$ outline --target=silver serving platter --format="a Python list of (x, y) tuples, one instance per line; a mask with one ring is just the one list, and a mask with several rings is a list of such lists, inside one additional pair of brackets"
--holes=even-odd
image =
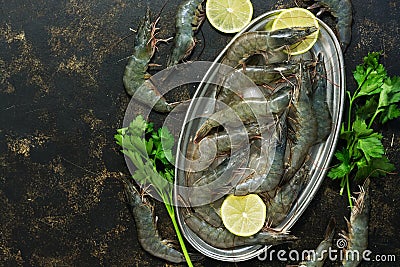
[[(299, 196), (297, 202), (292, 208), (284, 221), (274, 229), (280, 232), (284, 232), (289, 231), (305, 210), (313, 198), (323, 181), (334, 153), (339, 134), (345, 93), (345, 84), (344, 61), (342, 52), (338, 41), (332, 30), (322, 21), (318, 19), (320, 26), (320, 35), (311, 52), (315, 54), (321, 52), (324, 56), (325, 66), (327, 73), (327, 85), (328, 95), (327, 100), (332, 116), (333, 121), (332, 132), (326, 141), (313, 147), (310, 152), (310, 157), (309, 161), (313, 162), (310, 167), (310, 177), (309, 181)], [(257, 245), (227, 249), (222, 249), (216, 248), (206, 243), (187, 227), (183, 220), (181, 207), (177, 213), (178, 221), (184, 236), (193, 247), (204, 255), (217, 260), (235, 262), (244, 261), (258, 256), (266, 250), (268, 246)], [(204, 105), (192, 102), (186, 114), (178, 144), (178, 148), (182, 153), (177, 155), (176, 166), (182, 166), (185, 162), (184, 155), (188, 148), (188, 144), (202, 121), (200, 120), (192, 120), (193, 114), (204, 113), (212, 113), (212, 109), (207, 110)], [(259, 30), (263, 30), (266, 24), (283, 10), (274, 10), (266, 13), (253, 20), (247, 27), (237, 34), (215, 60), (213, 64), (220, 62), (229, 46), (235, 41), (238, 36), (245, 32)], [(180, 205), (178, 200), (179, 190), (179, 186), (185, 185), (185, 171), (177, 167), (175, 170), (176, 175), (175, 180), (175, 189), (174, 199), (176, 206)], [(213, 67), (209, 71), (205, 76), (203, 80), (198, 87), (196, 92), (194, 98), (209, 96), (207, 81), (210, 80), (213, 74)]]

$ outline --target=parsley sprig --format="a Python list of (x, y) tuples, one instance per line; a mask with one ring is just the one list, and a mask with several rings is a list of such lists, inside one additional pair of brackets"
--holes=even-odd
[(344, 145), (338, 149), (335, 155), (337, 159), (340, 163), (330, 169), (328, 176), (333, 179), (339, 179), (341, 183), (341, 195), (346, 187), (350, 207), (353, 207), (350, 188), (350, 177), (353, 177), (355, 181), (360, 181), (368, 177), (375, 177), (384, 176), (396, 169), (390, 162), (385, 154), (385, 149), (381, 141), (383, 136), (372, 128), (375, 124), (383, 124), (400, 116), (400, 111), (398, 104), (400, 101), (400, 76), (389, 77), (383, 65), (379, 61), (381, 52), (373, 52), (364, 57), (363, 64), (358, 65), (352, 75), (356, 81), (358, 86), (353, 95), (350, 91), (346, 91), (349, 101), (349, 106), (347, 122), (342, 123), (341, 128), (340, 139), (344, 141)]
[(193, 266), (188, 253), (178, 226), (175, 215), (175, 210), (173, 204), (173, 194), (174, 166), (170, 163), (174, 161), (172, 153), (172, 149), (174, 145), (174, 137), (165, 126), (155, 131), (153, 123), (146, 122), (140, 114), (130, 123), (128, 127), (118, 129), (115, 136), (116, 143), (122, 147), (122, 151), (132, 162), (136, 169), (132, 177), (135, 181), (145, 188), (151, 187), (157, 192), (162, 199), (173, 224), (176, 233), (183, 253), (189, 266)]

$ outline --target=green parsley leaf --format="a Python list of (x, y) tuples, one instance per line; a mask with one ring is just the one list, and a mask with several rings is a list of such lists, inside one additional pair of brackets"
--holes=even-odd
[(353, 130), (355, 133), (357, 137), (362, 137), (371, 135), (373, 132), (373, 130), (372, 129), (368, 129), (368, 127), (365, 121), (363, 120), (356, 119), (353, 123)]
[(381, 157), (384, 153), (384, 148), (381, 141), (382, 136), (376, 133), (373, 134), (365, 138), (362, 138), (358, 139), (357, 148), (361, 150), (368, 161), (370, 161), (371, 157), (373, 158), (377, 158)]
[(355, 180), (362, 180), (366, 178), (367, 177), (375, 177), (386, 176), (386, 174), (391, 172), (395, 170), (395, 166), (391, 163), (389, 161), (386, 156), (384, 156), (380, 158), (372, 158), (370, 162), (363, 165), (359, 166), (355, 176)]
[(383, 81), (387, 74), (385, 69), (382, 64), (378, 64), (380, 53), (374, 53), (369, 53), (367, 57), (364, 58), (364, 64), (357, 66), (355, 72), (354, 70), (353, 75), (359, 86), (360, 90), (356, 96), (356, 98), (362, 96), (367, 95), (371, 95), (375, 94), (380, 93)]
[(131, 135), (138, 136), (142, 136), (147, 126), (147, 122), (143, 119), (143, 116), (139, 115), (131, 122), (128, 128), (128, 130)]
[(396, 104), (391, 104), (388, 108), (383, 111), (380, 118), (381, 123), (383, 124), (390, 120), (400, 117), (400, 110), (397, 106)]
[(364, 121), (372, 117), (377, 109), (378, 105), (377, 98), (377, 96), (375, 95), (366, 100), (365, 104), (361, 106), (358, 107), (356, 111), (356, 118), (359, 120), (364, 120)]
[(392, 119), (400, 117), (400, 110), (398, 106), (400, 99), (400, 76), (389, 77), (383, 65), (379, 63), (380, 52), (373, 52), (364, 57), (363, 64), (358, 65), (353, 73), (353, 75), (358, 84), (358, 88), (353, 93), (347, 89), (346, 93), (349, 101), (349, 107), (347, 123), (342, 123), (339, 137), (342, 141), (335, 155), (339, 163), (330, 170), (328, 176), (333, 179), (339, 179), (341, 187), (341, 195), (346, 187), (350, 207), (352, 207), (352, 199), (350, 189), (350, 182), (353, 177), (357, 180), (361, 180), (371, 176), (375, 177), (382, 176), (389, 172), (394, 170), (394, 165), (390, 163), (385, 154), (385, 150), (381, 141), (382, 135), (375, 131), (373, 127), (375, 119), (383, 124)]
[(328, 173), (328, 177), (335, 179), (342, 178), (346, 175), (350, 173), (352, 169), (349, 163), (350, 163), (350, 156), (348, 152), (349, 151), (343, 150), (335, 153), (336, 158), (341, 162), (340, 164), (330, 169)]

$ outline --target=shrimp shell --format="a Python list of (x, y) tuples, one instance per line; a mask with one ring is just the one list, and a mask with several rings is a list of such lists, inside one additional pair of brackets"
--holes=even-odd
[[(337, 23), (336, 28), (340, 43), (344, 52), (346, 50), (351, 41), (351, 29), (353, 17), (352, 10), (352, 5), (350, 0), (316, 0), (316, 2), (330, 12), (333, 16), (337, 18)], [(315, 8), (318, 5), (314, 5), (309, 8)]]
[[(352, 209), (350, 217), (350, 221), (347, 221), (348, 230), (348, 234), (342, 234), (341, 236), (347, 240), (347, 247), (344, 254), (346, 255), (343, 259), (342, 263), (344, 267), (354, 267), (358, 266), (362, 259), (363, 252), (367, 249), (368, 245), (368, 230), (370, 207), (370, 197), (369, 192), (370, 180), (366, 179), (362, 187), (359, 194)], [(355, 254), (349, 253), (345, 253), (349, 251), (358, 252), (358, 256)], [(347, 257), (346, 256), (353, 256), (353, 258)]]
[(233, 234), (223, 227), (215, 227), (202, 220), (193, 214), (187, 212), (184, 216), (184, 221), (187, 226), (193, 231), (203, 240), (210, 245), (215, 247), (224, 249), (228, 249), (241, 246), (254, 245), (260, 244), (261, 245), (276, 245), (293, 241), (297, 240), (297, 237), (283, 233), (278, 233), (270, 231), (260, 232), (250, 237), (244, 237), (238, 236)]
[(266, 31), (262, 31), (246, 32), (239, 36), (226, 52), (226, 53), (221, 63), (233, 67), (243, 64), (251, 56), (258, 53), (263, 54), (266, 62), (264, 63), (272, 63), (282, 61), (282, 50), (286, 47), (296, 43), (317, 30), (315, 27), (299, 28), (294, 28), (290, 28), (282, 29), (270, 32)]
[(174, 46), (170, 57), (167, 66), (169, 67), (178, 64), (182, 60), (189, 56), (195, 46), (194, 34), (198, 30), (205, 18), (204, 11), (202, 7), (203, 0), (185, 0), (179, 5), (175, 21), (176, 33), (174, 40)]
[(135, 44), (133, 53), (130, 57), (125, 69), (123, 77), (123, 81), (126, 92), (140, 102), (143, 103), (157, 111), (164, 113), (169, 112), (174, 108), (175, 104), (169, 104), (162, 96), (152, 82), (147, 79), (151, 76), (147, 71), (149, 63), (153, 56), (155, 51), (157, 40), (154, 36), (156, 28), (156, 22), (150, 24), (150, 12), (147, 8), (146, 16), (138, 28), (134, 43)]
[(155, 224), (153, 210), (152, 206), (142, 197), (129, 179), (124, 179), (124, 189), (127, 200), (132, 210), (132, 212), (136, 225), (137, 233), (139, 242), (143, 249), (152, 255), (165, 260), (175, 263), (180, 263), (185, 262), (185, 258), (183, 254), (174, 248), (160, 237)]

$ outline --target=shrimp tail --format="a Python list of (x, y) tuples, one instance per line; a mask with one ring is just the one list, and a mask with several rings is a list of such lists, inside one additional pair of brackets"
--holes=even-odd
[[(370, 198), (369, 193), (370, 181), (368, 177), (364, 183), (362, 187), (360, 187), (360, 191), (351, 212), (350, 218), (349, 222), (347, 219), (348, 230), (348, 234), (342, 234), (341, 236), (347, 240), (347, 246), (344, 251), (358, 251), (361, 256), (368, 247), (368, 237), (370, 205)], [(361, 257), (357, 257), (356, 255), (352, 255), (352, 257), (345, 257), (342, 261), (343, 267), (354, 267), (358, 266), (362, 259)]]

